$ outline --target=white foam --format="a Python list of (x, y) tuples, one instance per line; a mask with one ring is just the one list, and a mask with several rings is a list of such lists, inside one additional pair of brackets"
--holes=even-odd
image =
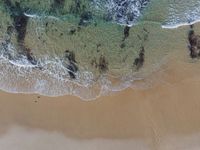
[[(83, 66), (79, 66), (79, 70), (76, 74), (77, 76), (76, 80), (71, 80), (69, 76), (68, 69), (67, 70), (63, 63), (63, 60), (55, 56), (55, 57), (44, 56), (43, 58), (38, 60), (38, 65), (33, 65), (29, 62), (25, 56), (24, 57), (20, 56), (19, 58), (10, 60), (4, 56), (3, 50), (1, 51), (0, 64), (1, 69), (0, 72), (1, 76), (0, 77), (0, 89), (7, 92), (16, 93), (26, 93), (30, 94), (34, 93), (47, 96), (53, 96), (73, 95), (87, 101), (94, 100), (100, 96), (109, 94), (113, 92), (120, 91), (133, 86), (135, 80), (141, 80), (140, 78), (136, 78), (132, 73), (128, 74), (122, 78), (117, 78), (118, 82), (113, 84), (111, 80), (117, 77), (112, 77), (108, 75), (103, 75), (96, 80), (92, 72), (87, 71)], [(11, 45), (9, 51), (16, 51)], [(41, 66), (41, 70), (36, 68), (40, 68)]]
[(24, 13), (24, 15), (30, 18), (40, 18), (38, 15), (34, 14), (32, 14)]
[(167, 17), (165, 25), (162, 25), (162, 28), (167, 29), (174, 29), (183, 26), (185, 26), (200, 22), (200, 16), (199, 18), (200, 8), (200, 1), (196, 0), (191, 0), (190, 2), (185, 0), (181, 1), (172, 2), (170, 3), (168, 19)]
[[(100, 0), (94, 0), (93, 3), (93, 4), (97, 11), (98, 10), (102, 11), (105, 13), (110, 17), (112, 18), (110, 19), (118, 24), (123, 25), (133, 26), (137, 21), (142, 14), (143, 9), (147, 6), (150, 0), (141, 1), (135, 0), (123, 0), (125, 1), (108, 0), (104, 1)], [(131, 18), (133, 19), (130, 19)]]
[(200, 22), (200, 19), (199, 19), (197, 20), (196, 20), (192, 22), (187, 23), (185, 22), (186, 23), (181, 23), (173, 25), (162, 25), (162, 28), (165, 29), (174, 29), (184, 26), (192, 25), (196, 23)]
[(53, 16), (49, 15), (50, 16), (44, 15), (32, 14), (24, 13), (24, 15), (30, 18), (39, 19), (43, 18), (47, 18), (57, 20), (61, 20), (57, 17)]

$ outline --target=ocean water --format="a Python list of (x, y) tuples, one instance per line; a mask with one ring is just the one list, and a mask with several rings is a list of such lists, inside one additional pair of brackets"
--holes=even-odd
[[(26, 0), (0, 0), (0, 17), (1, 15), (0, 27), (0, 89), (8, 92), (17, 93), (35, 93), (48, 96), (53, 96), (72, 95), (77, 96), (84, 100), (89, 100), (94, 99), (100, 96), (125, 89), (129, 87), (138, 88), (147, 88), (151, 85), (151, 81), (147, 81), (148, 77), (161, 68), (169, 59), (173, 52), (182, 49), (187, 49), (187, 33), (190, 27), (180, 27), (195, 23), (200, 20), (200, 1), (196, 0), (181, 0), (177, 1), (173, 0), (46, 0), (42, 1), (36, 0), (32, 1)], [(146, 81), (139, 85), (137, 81)]]

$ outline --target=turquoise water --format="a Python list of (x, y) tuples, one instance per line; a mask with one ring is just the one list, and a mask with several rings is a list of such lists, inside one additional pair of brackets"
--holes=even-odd
[[(197, 0), (188, 1), (184, 0), (177, 1), (171, 0), (76, 0), (72, 1), (68, 0), (47, 0), (41, 1), (37, 0), (33, 1), (25, 0), (0, 0), (0, 14), (1, 18), (0, 25), (0, 40), (1, 44), (0, 51), (0, 88), (5, 91), (17, 93), (36, 93), (49, 96), (74, 95), (86, 100), (94, 99), (100, 96), (116, 91), (120, 91), (129, 87), (135, 87), (135, 81), (146, 78), (161, 67), (168, 59), (169, 54), (176, 49), (188, 46), (185, 43), (187, 30), (180, 29), (168, 30), (171, 28), (176, 28), (180, 26), (191, 24), (199, 20), (200, 8), (200, 2)], [(175, 42), (177, 38), (181, 39), (179, 43)]]

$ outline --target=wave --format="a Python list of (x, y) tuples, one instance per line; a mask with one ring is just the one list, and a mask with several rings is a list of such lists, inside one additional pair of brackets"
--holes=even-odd
[(195, 24), (200, 22), (200, 18), (199, 20), (197, 20), (190, 22), (185, 22), (172, 25), (162, 25), (162, 28), (165, 29), (175, 29), (183, 26), (187, 26)]
[[(72, 95), (79, 97), (84, 100), (92, 100), (97, 98), (100, 96), (113, 92), (120, 91), (129, 87), (130, 87), (134, 80), (139, 80), (139, 78), (134, 79), (129, 76), (124, 77), (120, 79), (116, 82), (112, 82), (109, 78), (115, 79), (115, 77), (107, 75), (102, 75), (96, 80), (92, 72), (89, 72), (85, 69), (80, 67), (76, 80), (72, 80), (70, 79), (68, 71), (64, 65), (61, 59), (57, 57), (52, 58), (48, 56), (38, 60), (38, 64), (34, 65), (29, 62), (26, 57), (22, 55), (18, 56), (13, 59), (9, 59), (6, 53), (1, 48), (0, 59), (0, 80), (1, 90), (13, 93), (36, 93), (41, 95), (57, 97), (55, 96)], [(9, 45), (9, 51), (16, 51), (13, 46)]]
[(192, 0), (188, 1), (184, 0), (182, 1), (170, 2), (168, 11), (169, 13), (166, 19), (164, 25), (163, 23), (162, 28), (169, 29), (174, 29), (183, 26), (191, 25), (196, 23), (200, 22), (200, 1), (196, 0)]
[(140, 17), (141, 17), (143, 10), (147, 7), (150, 2), (150, 0), (93, 0), (94, 8), (95, 6), (96, 10), (99, 10), (104, 12), (106, 16), (105, 17), (106, 20), (111, 20), (119, 24), (124, 25), (131, 26), (135, 25), (139, 18)]
[[(149, 75), (159, 69), (163, 62), (161, 60), (155, 65), (147, 72), (134, 72), (124, 73), (123, 76), (117, 77), (110, 74), (103, 74), (97, 77), (92, 71), (88, 71), (87, 66), (79, 66), (79, 69), (76, 73), (76, 79), (72, 80), (69, 75), (69, 71), (63, 59), (56, 55), (54, 57), (47, 54), (37, 59), (36, 65), (30, 62), (25, 55), (17, 53), (17, 48), (11, 43), (7, 43), (6, 48), (6, 51), (2, 44), (6, 41), (2, 40), (0, 49), (0, 88), (5, 91), (15, 93), (36, 93), (42, 95), (56, 97), (54, 96), (73, 95), (85, 100), (93, 100), (101, 96), (126, 89), (130, 87), (135, 88), (145, 88), (150, 86), (148, 82), (143, 82), (137, 85), (137, 81), (143, 81)], [(126, 1), (122, 0), (103, 0), (105, 1), (94, 0), (96, 9), (103, 9), (108, 14), (112, 16), (111, 20), (118, 24), (132, 26), (137, 23), (142, 15), (144, 9), (149, 6), (150, 0), (130, 0)], [(196, 23), (200, 20), (198, 14), (200, 10), (200, 2), (196, 1), (194, 10), (192, 4), (188, 9), (184, 9), (186, 3), (182, 4), (179, 3), (175, 5), (170, 4), (169, 10), (169, 14), (162, 26), (162, 28), (177, 28), (180, 26)], [(59, 21), (64, 21), (58, 17), (51, 15), (24, 13), (25, 16), (30, 18), (43, 20), (44, 18)], [(186, 13), (188, 14), (185, 18), (181, 17)], [(131, 14), (133, 18), (129, 18)], [(145, 28), (145, 33), (148, 32)]]
[[(85, 67), (79, 65), (79, 70), (76, 74), (76, 79), (72, 80), (69, 75), (69, 71), (66, 67), (62, 58), (55, 56), (56, 57), (51, 57), (47, 55), (42, 57), (37, 60), (37, 64), (33, 65), (30, 61), (27, 60), (27, 57), (21, 54), (14, 54), (17, 50), (15, 48), (10, 42), (7, 47), (10, 54), (13, 54), (12, 57), (9, 57), (7, 52), (2, 46), (0, 49), (0, 85), (1, 85), (0, 89), (7, 92), (14, 93), (37, 94), (46, 96), (53, 97), (68, 95), (72, 95), (80, 98), (86, 101), (94, 100), (101, 96), (124, 90), (128, 88), (146, 88), (152, 85), (147, 82), (143, 82), (138, 84), (134, 82), (141, 81), (146, 77), (142, 75), (145, 75), (130, 72), (122, 77), (118, 77), (107, 74), (103, 74), (97, 77), (91, 72), (87, 71)], [(154, 70), (150, 71), (154, 72), (162, 66), (161, 62), (156, 66), (154, 66)]]

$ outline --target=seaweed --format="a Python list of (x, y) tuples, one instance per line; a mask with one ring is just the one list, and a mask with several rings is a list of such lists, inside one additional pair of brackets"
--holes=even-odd
[(14, 16), (14, 25), (17, 32), (17, 40), (19, 44), (24, 44), (25, 37), (26, 35), (26, 31), (29, 18), (23, 14), (21, 14), (17, 16)]
[(125, 48), (126, 44), (124, 43), (127, 38), (128, 38), (130, 33), (129, 34), (131, 27), (129, 26), (125, 26), (124, 29), (123, 33), (122, 44), (121, 42), (120, 47), (121, 49)]
[(55, 6), (59, 8), (64, 6), (65, 0), (54, 0), (54, 6)]
[(10, 26), (7, 27), (7, 29), (6, 33), (10, 36), (11, 36), (14, 30), (14, 27), (10, 25)]
[(15, 6), (10, 0), (3, 0), (5, 6), (8, 11), (9, 11), (10, 15), (13, 20), (13, 24), (16, 30), (17, 34), (17, 40), (19, 44), (24, 43), (24, 41), (26, 34), (26, 30), (29, 18), (25, 15), (24, 16), (25, 9), (24, 9), (21, 7), (19, 2), (15, 2)]
[(77, 14), (80, 13), (81, 9), (81, 1), (79, 0), (74, 0), (74, 4), (72, 4), (70, 8), (70, 12), (73, 13)]
[(96, 44), (97, 50), (97, 52), (100, 52), (100, 49), (98, 49), (102, 46), (99, 42), (99, 44)]
[(99, 64), (98, 65), (99, 71), (100, 73), (104, 73), (108, 71), (108, 62), (105, 57), (106, 56), (101, 55), (99, 59)]
[(124, 42), (120, 44), (120, 48), (122, 49), (125, 48), (126, 44)]
[(133, 64), (136, 68), (137, 72), (140, 68), (141, 70), (141, 68), (144, 64), (145, 60), (145, 47), (144, 49), (145, 41), (146, 43), (149, 37), (150, 32), (149, 32), (144, 26), (142, 32), (144, 33), (142, 34), (143, 36), (142, 38), (141, 35), (137, 34), (137, 38), (142, 42), (141, 47), (139, 52), (139, 56), (135, 59)]
[(196, 35), (194, 29), (193, 30), (193, 25), (190, 26), (190, 32), (189, 30), (188, 37), (189, 45), (188, 45), (190, 52), (190, 57), (194, 59), (195, 58), (199, 58), (200, 56), (200, 35)]
[(54, 12), (55, 13), (62, 10), (64, 8), (65, 0), (54, 0), (52, 4), (51, 3), (51, 7), (50, 12)]
[(72, 27), (69, 31), (70, 35), (74, 35), (76, 33), (77, 29), (73, 28)]
[(145, 59), (144, 60), (145, 54), (145, 50), (143, 46), (142, 45), (139, 55), (140, 56), (136, 58), (134, 62), (134, 66), (136, 66), (136, 70), (138, 70), (143, 66)]
[(70, 7), (70, 13), (71, 13), (79, 17), (80, 17), (80, 19), (78, 25), (81, 26), (87, 26), (90, 22), (90, 21), (93, 17), (92, 13), (93, 12), (89, 11), (89, 1), (78, 0), (74, 0)]
[(71, 79), (76, 79), (76, 75), (75, 74), (78, 70), (78, 68), (75, 63), (70, 62), (70, 64), (68, 64), (67, 69), (68, 69), (68, 73), (69, 73)]
[[(15, 4), (14, 4), (9, 0), (5, 0), (3, 1), (6, 8), (9, 12), (11, 17), (13, 20), (13, 26), (8, 26), (7, 29), (7, 33), (10, 37), (14, 30), (14, 28), (17, 34), (17, 39), (18, 45), (23, 51), (27, 58), (27, 59), (31, 64), (36, 65), (37, 63), (37, 62), (33, 56), (32, 52), (31, 54), (31, 49), (25, 47), (25, 39), (27, 30), (28, 20), (29, 22), (29, 17), (27, 17), (24, 13), (26, 9), (25, 9), (21, 7), (19, 2), (15, 2)], [(10, 39), (7, 39), (7, 45), (10, 41)]]
[(125, 41), (129, 36), (129, 32), (131, 27), (127, 26), (125, 26), (124, 29), (124, 36), (122, 41)]
[(72, 51), (66, 50), (65, 52), (65, 56), (68, 60), (69, 64), (67, 66), (68, 72), (71, 79), (75, 79), (76, 77), (76, 72), (78, 71), (78, 67), (76, 63), (77, 63), (75, 57), (75, 53)]
[(93, 17), (91, 12), (89, 11), (83, 11), (85, 12), (81, 13), (80, 18), (80, 20), (78, 24), (80, 26), (87, 26), (90, 22), (90, 21)]
[(70, 61), (68, 62), (71, 62), (76, 63), (75, 54), (73, 51), (66, 50), (65, 53), (66, 58)]
[(31, 64), (36, 65), (37, 63), (36, 59), (34, 58), (33, 53), (32, 53), (30, 48), (26, 48), (26, 53), (27, 59)]
[(106, 56), (102, 55), (99, 57), (98, 63), (97, 60), (95, 57), (92, 59), (90, 65), (91, 63), (91, 66), (95, 67), (97, 69), (99, 69), (97, 70), (101, 73), (106, 73), (108, 70), (108, 62), (105, 57)]
[(91, 61), (91, 65), (96, 68), (98, 68), (98, 64), (96, 58), (93, 58)]

